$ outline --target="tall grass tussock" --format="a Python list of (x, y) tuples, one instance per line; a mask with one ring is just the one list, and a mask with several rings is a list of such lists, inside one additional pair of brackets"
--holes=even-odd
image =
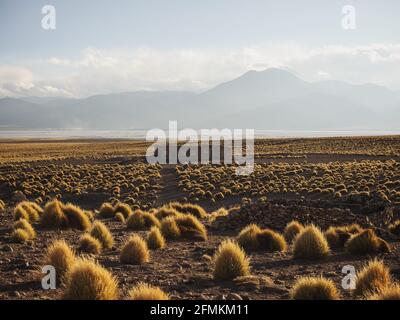
[(79, 250), (82, 252), (90, 254), (97, 254), (101, 253), (102, 247), (102, 245), (100, 241), (89, 234), (83, 234), (79, 241)]
[(300, 223), (297, 221), (293, 220), (287, 224), (284, 230), (284, 236), (287, 242), (291, 243), (295, 238), (304, 228), (304, 226)]
[(148, 249), (147, 244), (141, 237), (137, 235), (132, 235), (127, 241), (124, 245), (121, 251), (120, 256), (120, 262), (124, 264), (140, 265), (146, 263), (150, 261), (150, 253)]
[(332, 280), (327, 279), (322, 277), (302, 277), (296, 281), (290, 293), (290, 298), (297, 300), (336, 300), (340, 299), (340, 295), (338, 290)]
[(357, 255), (369, 254), (386, 253), (391, 251), (390, 247), (388, 243), (384, 240), (378, 237), (373, 230), (368, 229), (360, 233), (351, 236), (345, 245), (346, 251), (349, 253)]
[(146, 239), (148, 247), (153, 250), (160, 249), (164, 248), (166, 243), (165, 239), (162, 234), (159, 228), (155, 226), (153, 226), (148, 234), (147, 239)]
[(314, 225), (308, 225), (297, 235), (294, 241), (293, 254), (295, 258), (304, 259), (320, 259), (325, 257), (329, 254), (330, 250), (328, 243), (324, 235), (319, 228)]
[(136, 286), (129, 291), (129, 298), (132, 300), (169, 300), (169, 295), (164, 292), (163, 290), (158, 287), (154, 286), (144, 283), (138, 283)]
[(56, 271), (57, 283), (64, 283), (66, 274), (67, 274), (75, 262), (76, 261), (74, 250), (63, 240), (56, 240), (48, 247), (45, 262), (46, 265), (50, 265), (54, 267)]
[(141, 211), (142, 210), (137, 210), (131, 215), (130, 215), (126, 222), (126, 223), (128, 230), (135, 230), (137, 231), (142, 230), (146, 230), (154, 226), (160, 227), (160, 223), (156, 216), (150, 213)]
[(390, 270), (384, 265), (382, 261), (374, 259), (364, 266), (364, 268), (357, 274), (356, 283), (355, 295), (360, 296), (367, 296), (378, 292), (384, 289), (390, 285), (391, 281)]
[(114, 244), (114, 239), (111, 233), (104, 223), (103, 223), (99, 221), (95, 221), (92, 226), (92, 227), (90, 231), (90, 235), (98, 240), (101, 244), (104, 249), (110, 249)]

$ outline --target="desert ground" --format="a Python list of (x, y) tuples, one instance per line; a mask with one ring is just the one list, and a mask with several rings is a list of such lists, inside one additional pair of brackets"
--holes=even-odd
[[(145, 154), (148, 144), (142, 141), (102, 140), (0, 141), (0, 200), (4, 201), (0, 209), (0, 299), (60, 299), (65, 297), (68, 281), (59, 284), (55, 290), (44, 290), (41, 285), (42, 274), (41, 269), (46, 263), (50, 246), (57, 240), (64, 240), (74, 251), (77, 257), (82, 256), (95, 261), (112, 275), (118, 283), (118, 299), (128, 299), (132, 288), (140, 282), (159, 287), (172, 299), (291, 299), (296, 282), (303, 277), (323, 277), (335, 286), (340, 299), (365, 299), (400, 280), (400, 229), (397, 223), (400, 217), (400, 136), (384, 136), (380, 137), (284, 139), (269, 139), (255, 140), (255, 172), (248, 176), (237, 176), (233, 165), (152, 165), (146, 163)], [(343, 267), (351, 265), (358, 272), (374, 258), (381, 260), (390, 272), (390, 284), (376, 284), (376, 292), (359, 292), (342, 288)], [(306, 227), (313, 224), (320, 229), (329, 246), (323, 256), (307, 258), (296, 253), (295, 242), (286, 237), (285, 226), (294, 220)], [(238, 276), (224, 279), (215, 275), (217, 248), (227, 238), (235, 241), (248, 258), (249, 270)], [(159, 226), (166, 239), (165, 247), (150, 251), (148, 258), (138, 263), (126, 263), (121, 260), (121, 251), (128, 239), (135, 234), (146, 240), (152, 225)], [(286, 245), (279, 246), (258, 244), (255, 248), (246, 247), (237, 236), (248, 224), (257, 224), (261, 231), (266, 229), (274, 231), (272, 238), (285, 236)], [(101, 252), (89, 253), (82, 249), (81, 236), (89, 233), (96, 220), (104, 223), (115, 240), (109, 247), (103, 245)], [(175, 203), (191, 203), (196, 222), (182, 227), (179, 236), (175, 237), (163, 232), (164, 211), (177, 211), (181, 218), (189, 212)], [(45, 219), (47, 204), (58, 202), (62, 212), (69, 202), (75, 206), (72, 213), (83, 212), (90, 224), (74, 224), (67, 214), (66, 223), (53, 224)], [(352, 249), (348, 242), (369, 229), (374, 238), (366, 244), (367, 249)], [(23, 227), (14, 225), (22, 218), (28, 220), (36, 235), (29, 237), (24, 233), (15, 233)], [(133, 211), (141, 219), (143, 213), (158, 218), (156, 222), (146, 220), (132, 225), (128, 223)], [(357, 230), (331, 229), (327, 234), (328, 227), (340, 227), (358, 224)], [(114, 208), (124, 203), (132, 212), (124, 213)], [(40, 208), (34, 209), (25, 203), (34, 203)], [(104, 204), (109, 204), (110, 213), (105, 213)]]

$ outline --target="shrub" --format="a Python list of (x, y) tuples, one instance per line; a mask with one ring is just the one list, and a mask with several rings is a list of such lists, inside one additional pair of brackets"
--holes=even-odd
[(214, 271), (213, 275), (216, 280), (231, 280), (237, 277), (242, 276), (246, 276), (250, 274), (250, 265), (249, 260), (246, 255), (242, 249), (237, 243), (230, 240), (226, 240), (221, 243), (216, 252), (214, 258)]
[(287, 247), (287, 245), (284, 237), (280, 234), (274, 231), (267, 229), (265, 229), (260, 232), (257, 236), (259, 245), (260, 246), (260, 250), (264, 250), (270, 252), (282, 251), (286, 251)]
[(174, 219), (180, 231), (180, 236), (186, 239), (187, 239), (203, 241), (207, 240), (207, 231), (203, 224), (195, 217), (192, 215), (180, 215), (174, 218)]
[(175, 217), (179, 215), (179, 212), (174, 209), (169, 207), (163, 206), (156, 211), (155, 215), (160, 221), (168, 217)]
[(237, 240), (238, 244), (244, 248), (246, 250), (258, 250), (259, 248), (258, 235), (261, 231), (261, 229), (255, 224), (250, 224), (240, 231), (239, 235), (237, 236)]
[(310, 259), (317, 259), (326, 257), (330, 251), (328, 243), (326, 239), (320, 229), (314, 225), (309, 225), (304, 228), (296, 237), (294, 241), (293, 253), (295, 258)]
[(355, 294), (359, 296), (361, 295), (365, 296), (369, 294), (372, 294), (389, 286), (391, 282), (390, 271), (381, 261), (377, 260), (372, 260), (357, 274)]
[(108, 229), (105, 224), (99, 221), (95, 221), (92, 226), (90, 233), (90, 235), (98, 240), (101, 244), (103, 248), (108, 249), (112, 247), (114, 243), (114, 240), (112, 235)]
[(390, 225), (389, 224), (389, 228), (388, 228), (390, 232), (398, 236), (400, 236), (400, 220), (398, 220), (396, 221)]
[(85, 259), (79, 259), (73, 266), (68, 274), (68, 277), (66, 285), (66, 289), (63, 296), (64, 299), (73, 300), (114, 300), (118, 298), (118, 285), (116, 280), (109, 271), (92, 261)]
[(21, 219), (19, 220), (13, 224), (13, 228), (14, 230), (21, 229), (27, 232), (29, 239), (33, 239), (36, 237), (36, 233), (34, 229), (30, 223), (28, 221), (24, 219)]
[(327, 231), (325, 231), (325, 236), (331, 248), (343, 248), (348, 240), (352, 235), (357, 234), (363, 231), (363, 229), (357, 224), (352, 224), (352, 225), (337, 227), (329, 227)]
[[(30, 235), (29, 234), (26, 230), (18, 228), (14, 230), (12, 233), (12, 237), (11, 235), (13, 241), (22, 243), (27, 241), (30, 239)], [(24, 221), (26, 220), (22, 219), (20, 220), (24, 220)]]
[(116, 220), (122, 223), (125, 223), (125, 219), (124, 215), (120, 212), (117, 212), (115, 215), (115, 220)]
[(178, 211), (179, 212), (186, 214), (190, 214), (200, 219), (205, 218), (207, 215), (206, 211), (200, 206), (196, 204), (187, 203), (181, 204), (183, 203), (173, 202), (169, 204), (170, 207)]
[(400, 300), (400, 285), (397, 284), (389, 286), (377, 291), (378, 292), (369, 296), (368, 297), (369, 300)]
[(89, 229), (91, 225), (90, 219), (89, 218), (81, 208), (72, 204), (69, 203), (63, 207), (63, 212), (66, 217), (68, 221), (68, 227), (79, 230), (84, 231)]
[(160, 228), (162, 233), (165, 238), (170, 239), (178, 239), (181, 235), (180, 230), (174, 218), (175, 217), (167, 217), (161, 221), (161, 225)]
[(384, 253), (390, 251), (390, 247), (388, 243), (382, 239), (377, 236), (372, 229), (368, 229), (358, 234), (354, 235), (346, 242), (345, 246), (347, 252), (354, 254), (365, 254)]
[(101, 252), (102, 246), (101, 242), (89, 234), (85, 234), (80, 238), (79, 243), (79, 250), (86, 253), (91, 254), (98, 254)]
[(113, 206), (109, 203), (108, 204), (107, 202), (102, 204), (99, 210), (99, 217), (105, 219), (109, 218), (113, 218), (114, 216), (114, 210)]
[(340, 298), (340, 294), (332, 281), (321, 277), (303, 277), (298, 279), (290, 292), (290, 298), (297, 300), (336, 300)]
[(162, 290), (158, 287), (149, 285), (144, 283), (138, 283), (135, 287), (130, 290), (129, 295), (130, 299), (133, 300), (169, 300), (169, 296)]
[(45, 208), (40, 221), (42, 226), (46, 228), (66, 228), (68, 225), (68, 221), (63, 211), (63, 205), (60, 201), (56, 200), (54, 200), (46, 204)]
[(126, 264), (131, 264), (135, 265), (149, 262), (150, 258), (150, 254), (146, 243), (141, 237), (137, 235), (132, 235), (124, 245), (121, 251), (120, 256), (120, 262)]
[(150, 231), (147, 238), (147, 244), (149, 248), (153, 250), (157, 249), (161, 249), (165, 247), (165, 240), (158, 227), (154, 226), (150, 229)]
[(119, 202), (114, 206), (113, 211), (114, 213), (118, 213), (116, 212), (122, 213), (125, 219), (128, 219), (133, 212), (129, 205), (128, 205), (124, 203)]
[(153, 226), (157, 226), (157, 227), (161, 226), (159, 221), (154, 215), (147, 212), (144, 212), (140, 210), (136, 210), (127, 220), (126, 222), (128, 230), (144, 230), (148, 229)]
[(56, 271), (57, 281), (62, 284), (65, 280), (65, 276), (73, 265), (75, 261), (75, 255), (73, 249), (63, 240), (57, 240), (50, 245), (47, 250), (46, 259), (45, 265), (50, 265), (54, 267)]
[(291, 243), (295, 238), (304, 228), (304, 226), (300, 223), (297, 221), (294, 220), (289, 223), (286, 226), (284, 230), (284, 236), (287, 242)]

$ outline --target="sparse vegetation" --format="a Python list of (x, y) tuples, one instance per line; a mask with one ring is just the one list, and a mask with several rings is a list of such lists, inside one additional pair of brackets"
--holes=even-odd
[(376, 236), (373, 230), (368, 229), (360, 233), (353, 235), (346, 243), (346, 248), (347, 252), (360, 255), (365, 254), (372, 254), (390, 252), (390, 247), (388, 243), (382, 239)]
[(127, 241), (124, 245), (121, 251), (120, 256), (120, 262), (124, 264), (130, 264), (137, 265), (149, 262), (150, 258), (150, 253), (148, 249), (147, 244), (141, 237), (137, 235), (132, 235)]
[(216, 252), (214, 258), (214, 271), (213, 275), (216, 280), (231, 280), (237, 277), (250, 275), (250, 264), (249, 259), (243, 251), (238, 244), (230, 240), (226, 240), (221, 243)]
[(56, 275), (58, 283), (65, 283), (65, 277), (75, 262), (75, 254), (72, 248), (63, 240), (57, 240), (48, 247), (45, 262), (46, 265), (50, 265), (54, 267), (56, 271)]
[(322, 277), (302, 277), (296, 281), (290, 293), (291, 298), (297, 300), (338, 300), (340, 297), (340, 295), (332, 280), (327, 279)]
[(284, 232), (284, 236), (287, 242), (291, 243), (295, 238), (304, 228), (304, 226), (300, 223), (297, 221), (292, 221), (286, 225)]
[(318, 259), (326, 257), (329, 253), (330, 249), (327, 241), (320, 229), (314, 225), (309, 225), (304, 228), (296, 237), (294, 242), (293, 253), (295, 258), (306, 259)]
[(102, 245), (100, 241), (89, 234), (85, 234), (80, 238), (79, 243), (79, 250), (82, 252), (90, 254), (97, 254), (101, 253)]
[(147, 239), (147, 244), (149, 248), (153, 250), (165, 248), (165, 240), (158, 227), (154, 226), (153, 226), (148, 234)]
[(367, 297), (369, 301), (370, 300), (400, 300), (400, 285), (396, 284), (395, 285), (391, 285), (383, 288), (384, 289), (377, 290), (377, 292)]
[(108, 229), (105, 224), (99, 221), (95, 221), (92, 226), (91, 230), (90, 231), (90, 235), (98, 240), (101, 244), (103, 248), (108, 249), (112, 247), (114, 243), (114, 239), (111, 233)]
[(130, 290), (129, 295), (130, 299), (133, 300), (169, 300), (169, 296), (162, 290), (158, 287), (150, 285), (144, 283), (140, 283)]
[(160, 223), (156, 216), (150, 213), (141, 211), (142, 210), (136, 210), (134, 213), (129, 216), (126, 223), (129, 230), (145, 230), (151, 228), (152, 226), (156, 226), (159, 227)]
[[(19, 229), (20, 229), (26, 232), (28, 236), (28, 238), (26, 239), (24, 238), (25, 234), (20, 232), (17, 232), (16, 237), (16, 239), (23, 240), (21, 239), (25, 239), (23, 242), (27, 240), (29, 240), (33, 239), (36, 237), (36, 233), (34, 229), (30, 223), (26, 220), (25, 219), (21, 219), (19, 220), (13, 224), (13, 230), (16, 231)], [(22, 236), (23, 238), (20, 237)]]
[(359, 296), (367, 296), (375, 293), (381, 290), (383, 290), (391, 284), (391, 278), (389, 269), (384, 265), (382, 261), (376, 260), (372, 260), (357, 274), (355, 294)]
[(116, 278), (112, 274), (95, 262), (85, 259), (78, 259), (69, 272), (66, 284), (66, 288), (63, 297), (68, 300), (113, 300), (118, 299), (118, 284)]

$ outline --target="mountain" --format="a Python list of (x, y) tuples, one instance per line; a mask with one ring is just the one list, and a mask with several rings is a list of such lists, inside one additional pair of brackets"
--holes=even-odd
[(268, 69), (263, 71), (249, 71), (238, 78), (218, 85), (211, 89), (199, 94), (175, 91), (142, 91), (97, 95), (82, 99), (75, 99), (56, 97), (48, 97), (6, 98), (0, 99), (0, 126), (11, 126), (29, 128), (85, 128), (89, 129), (168, 128), (168, 120), (177, 120), (180, 127), (201, 128), (219, 127), (291, 130), (394, 130), (399, 129), (400, 117), (400, 93), (373, 84), (355, 85), (337, 81), (307, 82), (284, 70), (276, 69)]

